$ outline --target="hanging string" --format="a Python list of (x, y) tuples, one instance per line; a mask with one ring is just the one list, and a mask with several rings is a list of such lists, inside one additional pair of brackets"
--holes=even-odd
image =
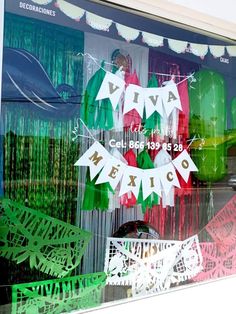
[[(190, 84), (195, 80), (194, 76), (195, 74), (194, 72), (188, 75), (189, 76), (183, 75), (182, 75), (174, 74), (176, 75), (164, 73), (158, 72), (154, 72), (148, 71), (149, 74), (155, 74), (161, 76), (171, 77), (172, 81), (175, 77), (185, 78), (176, 84), (177, 86), (186, 80), (192, 79), (191, 80)], [(98, 67), (102, 69), (106, 72), (108, 71), (103, 67), (100, 64), (100, 62), (103, 60), (100, 60), (88, 53), (84, 53), (80, 52), (76, 55), (78, 56), (87, 57), (94, 61), (94, 62)], [(116, 63), (111, 63), (106, 61), (102, 61), (106, 64), (110, 66), (114, 66), (115, 64)]]

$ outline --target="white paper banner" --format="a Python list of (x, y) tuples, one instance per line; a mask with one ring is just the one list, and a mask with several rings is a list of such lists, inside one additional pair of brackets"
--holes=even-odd
[(110, 156), (109, 152), (98, 142), (96, 141), (79, 159), (74, 165), (77, 166), (89, 166), (90, 170), (90, 179), (92, 180), (100, 171), (103, 168)]
[(132, 110), (132, 109), (136, 109), (136, 110), (140, 116), (141, 117), (143, 117), (144, 103), (144, 89), (141, 87), (137, 85), (131, 84), (129, 84), (125, 92), (125, 97), (123, 114), (124, 114)]
[(181, 154), (172, 161), (174, 165), (178, 171), (185, 181), (186, 182), (188, 181), (189, 177), (191, 171), (199, 171), (186, 150), (183, 150), (183, 152), (181, 152)]
[(125, 87), (125, 81), (116, 75), (110, 72), (106, 72), (105, 78), (104, 78), (96, 98), (96, 100), (100, 100), (102, 99), (109, 98), (112, 104), (113, 109), (115, 110), (118, 104)]
[(159, 176), (159, 172), (157, 168), (153, 169), (149, 169), (143, 170), (142, 183), (143, 200), (144, 200), (150, 195), (154, 192), (160, 196), (161, 198), (161, 185)]
[(162, 88), (145, 88), (144, 90), (145, 98), (145, 102), (146, 118), (149, 118), (155, 111), (159, 113), (162, 117), (163, 113), (162, 96)]
[[(141, 182), (142, 182), (143, 198), (144, 200), (153, 192), (164, 198), (164, 194), (167, 197), (170, 192), (171, 188), (175, 186), (180, 188), (178, 177), (175, 169), (175, 167), (186, 182), (187, 182), (191, 171), (199, 171), (185, 149), (178, 157), (164, 165), (153, 169), (145, 169), (145, 170), (135, 167), (128, 166), (125, 162), (121, 161), (119, 155), (119, 151), (113, 152), (115, 153), (115, 157), (110, 154), (97, 140), (79, 159), (75, 164), (75, 166), (89, 166), (90, 170), (90, 175), (91, 181), (101, 171), (95, 184), (100, 184), (106, 182), (110, 183), (113, 190), (115, 190), (120, 181), (122, 186), (120, 187), (119, 196), (132, 191), (136, 198), (138, 197)], [(164, 152), (169, 155), (165, 150)]]
[(178, 179), (175, 169), (172, 163), (169, 163), (169, 164), (162, 166), (158, 168), (159, 175), (163, 189), (163, 190), (166, 196), (169, 192), (171, 188), (171, 187), (175, 186), (180, 188), (179, 180)]
[(120, 191), (119, 196), (120, 196), (130, 191), (134, 194), (137, 199), (138, 197), (139, 192), (142, 176), (143, 170), (140, 169), (135, 167), (128, 166), (126, 169), (122, 179)]
[(167, 115), (167, 117), (170, 115), (174, 108), (176, 108), (182, 111), (182, 108), (180, 98), (176, 84), (172, 83), (171, 83), (169, 84), (168, 84), (162, 88), (162, 96), (164, 109)]
[(111, 156), (110, 155), (110, 159), (108, 159), (106, 164), (102, 170), (96, 182), (96, 184), (104, 183), (106, 182), (110, 183), (111, 186), (113, 190), (115, 190), (127, 166), (122, 162), (116, 158)]

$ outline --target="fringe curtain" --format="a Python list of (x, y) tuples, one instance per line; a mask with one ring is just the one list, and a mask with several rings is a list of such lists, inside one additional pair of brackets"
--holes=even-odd
[[(79, 154), (79, 146), (71, 141), (75, 120), (79, 117), (67, 121), (43, 120), (35, 112), (17, 103), (13, 102), (3, 103), (3, 113), (4, 135), (3, 139), (4, 151), (4, 192), (5, 196), (55, 217), (73, 223), (75, 220), (78, 172), (73, 165)], [(42, 22), (12, 15), (6, 13), (4, 41), (4, 46), (26, 49), (37, 57), (49, 76), (55, 88), (60, 84), (68, 84), (74, 87), (79, 96), (82, 90), (82, 78), (83, 64), (72, 56), (83, 50), (83, 33), (76, 31), (70, 32), (65, 28)], [(27, 106), (35, 106), (30, 104)]]

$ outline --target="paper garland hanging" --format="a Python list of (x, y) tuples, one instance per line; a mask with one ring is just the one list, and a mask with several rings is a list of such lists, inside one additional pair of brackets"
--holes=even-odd
[(0, 203), (0, 241), (2, 244), (0, 248), (0, 256), (19, 263), (28, 260), (31, 268), (34, 268), (52, 276), (61, 277), (65, 276), (78, 266), (89, 241), (91, 237), (91, 233), (44, 214), (38, 211), (28, 208), (8, 199), (3, 199)]
[[(188, 42), (180, 40), (173, 39), (165, 37), (155, 34), (142, 31), (116, 22), (110, 19), (105, 18), (90, 12), (86, 11), (86, 21), (92, 28), (103, 31), (108, 31), (112, 24), (115, 24), (119, 35), (123, 38), (128, 42), (136, 40), (141, 33), (142, 39), (148, 46), (154, 47), (158, 47), (163, 46), (163, 40), (166, 39), (168, 43), (169, 48), (174, 51), (178, 53), (183, 53), (187, 51), (203, 59), (208, 52), (209, 51), (215, 58), (222, 56), (226, 47), (228, 53), (232, 57), (236, 57), (236, 46), (214, 45), (201, 44)], [(68, 2), (64, 0), (56, 0), (56, 4), (64, 14), (78, 21), (81, 19), (85, 12), (85, 10)], [(51, 0), (31, 0), (34, 2), (40, 4), (45, 5), (53, 1)], [(187, 49), (188, 45), (190, 49)]]
[(108, 71), (107, 70), (105, 76), (103, 79), (100, 88), (96, 97), (96, 100), (110, 99), (113, 109), (115, 110), (118, 104), (120, 99), (123, 92), (125, 93), (124, 98), (124, 104), (123, 115), (134, 109), (138, 112), (139, 116), (142, 118), (144, 114), (144, 107), (147, 114), (147, 118), (151, 116), (155, 111), (162, 115), (164, 110), (168, 118), (172, 111), (176, 108), (182, 111), (182, 108), (180, 98), (176, 84), (170, 80), (170, 83), (163, 87), (153, 87), (143, 88), (140, 86), (133, 84), (129, 84), (125, 90), (125, 81), (116, 75)]
[(194, 236), (184, 241), (152, 240), (148, 240), (115, 238), (108, 238), (106, 247), (105, 266), (104, 270), (107, 274), (107, 284), (112, 285), (131, 285), (133, 296), (141, 296), (169, 289), (172, 283), (182, 282), (195, 276), (202, 268), (202, 257), (197, 236)]
[[(93, 28), (97, 30), (108, 31), (112, 24), (115, 24), (119, 35), (127, 41), (133, 41), (137, 39), (140, 33), (142, 34), (142, 40), (148, 45), (152, 47), (159, 47), (163, 45), (164, 37), (168, 42), (169, 48), (177, 53), (184, 53), (186, 50), (189, 43), (190, 48), (188, 51), (199, 57), (204, 58), (208, 51), (216, 58), (223, 56), (225, 52), (226, 47), (228, 54), (232, 57), (236, 57), (236, 47), (234, 46), (209, 45), (203, 44), (199, 44), (168, 38), (147, 32), (143, 32), (137, 29), (120, 24), (115, 22), (110, 19), (105, 18), (87, 11), (64, 0), (57, 0), (56, 4), (64, 14), (77, 21), (78, 21), (83, 17), (86, 11), (86, 22)], [(46, 5), (52, 2), (54, 0), (33, 0), (31, 1), (40, 5)]]
[[(93, 179), (98, 173), (99, 175), (96, 184), (108, 182), (114, 190), (121, 180), (121, 185), (119, 195), (120, 196), (128, 192), (133, 192), (133, 193), (137, 199), (141, 182), (143, 187), (143, 197), (145, 198), (153, 192), (153, 191), (160, 195), (160, 182), (161, 184), (161, 188), (167, 196), (172, 186), (180, 187), (177, 175), (175, 169), (176, 168), (185, 181), (187, 180), (191, 171), (197, 171), (197, 168), (186, 150), (183, 150), (176, 159), (169, 163), (160, 167), (154, 169), (152, 173), (153, 176), (150, 177), (150, 169), (143, 170), (136, 167), (127, 166), (118, 159), (109, 154), (109, 153), (97, 140), (79, 159), (75, 164), (75, 166), (88, 166), (90, 170), (90, 178)], [(147, 185), (147, 178), (149, 178), (149, 181)]]
[(106, 281), (106, 274), (102, 272), (95, 273), (60, 279), (49, 280), (36, 282), (13, 285), (12, 290), (12, 314), (37, 313), (47, 313), (53, 314), (68, 313), (74, 310), (83, 310), (100, 305), (102, 300), (102, 294)]

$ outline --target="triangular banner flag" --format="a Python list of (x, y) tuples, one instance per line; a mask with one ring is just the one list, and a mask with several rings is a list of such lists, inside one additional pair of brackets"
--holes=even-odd
[(122, 179), (120, 191), (119, 196), (120, 196), (130, 191), (134, 194), (137, 199), (138, 196), (140, 187), (142, 176), (143, 170), (140, 169), (135, 167), (128, 166), (125, 171)]
[(109, 152), (98, 142), (96, 141), (79, 159), (74, 165), (77, 166), (89, 166), (90, 170), (90, 178), (91, 180), (99, 173), (106, 163), (110, 156)]
[(145, 95), (145, 102), (146, 118), (149, 118), (155, 111), (157, 112), (161, 115), (163, 115), (162, 95), (162, 88), (153, 88), (149, 87), (151, 88), (146, 88), (144, 89)]
[(198, 169), (194, 163), (186, 150), (183, 150), (183, 152), (181, 152), (181, 154), (172, 161), (175, 167), (186, 182), (188, 181), (189, 177), (191, 171), (198, 171)]
[(161, 186), (158, 169), (156, 168), (154, 169), (149, 169), (143, 170), (142, 182), (143, 200), (144, 200), (150, 195), (154, 192), (160, 196), (161, 196)]
[(180, 188), (180, 186), (178, 178), (174, 167), (172, 163), (169, 163), (165, 165), (158, 168), (159, 175), (163, 189), (163, 190), (166, 196), (169, 192), (171, 188), (171, 187), (175, 186)]
[(143, 117), (144, 103), (144, 89), (141, 87), (137, 85), (133, 84), (129, 84), (127, 88), (126, 89), (125, 94), (124, 107), (123, 114), (125, 114), (133, 109), (134, 109), (137, 111), (141, 118)]
[(125, 163), (121, 162), (120, 160), (116, 158), (111, 156), (111, 158), (107, 160), (107, 162), (103, 169), (102, 170), (96, 182), (96, 184), (98, 184), (106, 182), (110, 183), (111, 186), (114, 191), (116, 188), (124, 172), (126, 167), (127, 167)]
[(125, 87), (125, 81), (118, 76), (110, 72), (106, 72), (106, 74), (96, 97), (96, 100), (100, 100), (102, 99), (109, 98), (111, 102), (113, 109), (115, 110), (118, 104)]
[(170, 115), (174, 108), (176, 108), (182, 111), (182, 108), (180, 98), (177, 87), (175, 83), (170, 83), (163, 87), (162, 88), (162, 96), (164, 109), (168, 118), (169, 114)]

